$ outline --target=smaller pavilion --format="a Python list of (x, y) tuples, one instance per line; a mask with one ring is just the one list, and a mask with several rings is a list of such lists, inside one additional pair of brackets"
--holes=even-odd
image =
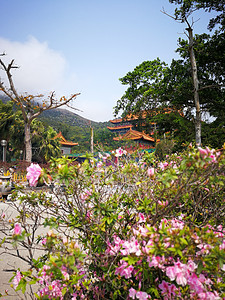
[(72, 153), (72, 147), (78, 145), (78, 143), (70, 142), (72, 141), (67, 141), (63, 136), (61, 132), (61, 130), (55, 137), (56, 140), (58, 138), (61, 145), (61, 147), (60, 147), (62, 155), (67, 155)]
[[(155, 148), (155, 139), (147, 134), (143, 132), (136, 131), (136, 130), (131, 129), (124, 134), (113, 138), (115, 141), (126, 140), (132, 140), (136, 142), (138, 147), (138, 148), (143, 149)], [(157, 139), (156, 143), (160, 141), (161, 140)]]

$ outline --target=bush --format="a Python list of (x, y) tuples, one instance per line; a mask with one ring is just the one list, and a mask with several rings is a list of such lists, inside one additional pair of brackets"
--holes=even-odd
[[(15, 207), (19, 213), (18, 219), (9, 223), (6, 215), (1, 218), (2, 230), (6, 234), (9, 227), (13, 229), (12, 234), (7, 236), (4, 244), (12, 240), (19, 256), (21, 247), (27, 250), (26, 262), (30, 265), (29, 269), (17, 271), (13, 280), (14, 288), (25, 293), (27, 284), (34, 284), (37, 290), (33, 297), (37, 299), (190, 299), (220, 299), (225, 296), (224, 285), (225, 257), (224, 201), (225, 197), (224, 177), (225, 171), (225, 156), (211, 149), (191, 148), (180, 155), (172, 155), (165, 161), (161, 162), (148, 155), (132, 159), (120, 148), (114, 154), (116, 158), (110, 167), (106, 167), (105, 162), (110, 159), (103, 153), (98, 161), (92, 158), (79, 165), (70, 164), (65, 158), (52, 160), (50, 173), (54, 184), (53, 192), (15, 192), (11, 200), (11, 205)], [(43, 254), (35, 259), (33, 249), (43, 249)], [(48, 234), (38, 235), (37, 230), (45, 226)], [(41, 176), (46, 178), (44, 171)]]

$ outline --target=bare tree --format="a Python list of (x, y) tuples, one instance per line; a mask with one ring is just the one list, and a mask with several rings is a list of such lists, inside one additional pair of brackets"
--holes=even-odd
[(196, 112), (195, 121), (195, 135), (196, 145), (199, 146), (201, 145), (201, 113), (199, 95), (199, 84), (197, 66), (194, 50), (193, 31), (193, 23), (191, 24), (189, 23), (188, 18), (193, 11), (192, 10), (186, 15), (182, 15), (180, 18), (176, 15), (175, 17), (170, 15), (163, 9), (162, 12), (168, 16), (181, 23), (185, 23), (187, 24), (187, 28), (185, 29), (187, 32), (186, 36), (187, 35), (189, 42), (189, 56), (191, 67), (191, 73), (193, 84), (193, 94)]
[[(2, 81), (0, 76), (0, 90), (14, 102), (19, 108), (22, 112), (25, 127), (24, 131), (25, 137), (25, 155), (26, 161), (31, 162), (32, 158), (31, 128), (31, 122), (36, 118), (42, 113), (47, 110), (51, 110), (65, 105), (69, 107), (69, 103), (73, 100), (75, 100), (79, 93), (74, 94), (67, 98), (64, 96), (59, 99), (55, 99), (55, 94), (53, 91), (48, 98), (44, 100), (43, 99), (43, 95), (39, 95), (35, 96), (31, 95), (19, 95), (13, 81), (11, 71), (19, 67), (15, 65), (13, 58), (9, 64), (5, 64), (0, 57), (0, 67), (5, 73), (7, 77), (8, 83), (8, 88)], [(42, 99), (42, 101), (34, 101), (36, 97), (37, 98)], [(5, 55), (3, 52), (0, 56), (2, 57)]]
[(196, 145), (199, 146), (201, 145), (201, 114), (199, 96), (199, 83), (198, 76), (196, 59), (195, 58), (193, 36), (193, 31), (192, 27), (188, 21), (185, 17), (185, 21), (187, 25), (186, 31), (188, 32), (189, 46), (189, 54), (191, 66), (191, 70), (193, 83), (193, 90), (195, 106), (196, 110), (195, 123), (195, 133)]

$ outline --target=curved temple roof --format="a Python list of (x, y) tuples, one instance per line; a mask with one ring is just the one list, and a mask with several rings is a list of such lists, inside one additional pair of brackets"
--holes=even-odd
[[(122, 140), (136, 140), (143, 139), (147, 141), (153, 142), (156, 140), (150, 136), (142, 132), (139, 132), (134, 130), (130, 130), (125, 133), (125, 134), (121, 136), (116, 137), (112, 138), (117, 141)], [(160, 141), (158, 138), (157, 142)]]
[(60, 141), (61, 145), (65, 146), (69, 146), (71, 147), (77, 145), (78, 145), (78, 143), (70, 142), (72, 141), (67, 141), (63, 136), (61, 132), (61, 131), (55, 136), (55, 140), (57, 138), (59, 138), (59, 143)]

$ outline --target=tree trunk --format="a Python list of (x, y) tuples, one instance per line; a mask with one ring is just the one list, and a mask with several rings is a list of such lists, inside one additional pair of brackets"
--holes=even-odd
[(31, 131), (30, 122), (25, 122), (25, 154), (26, 160), (27, 162), (31, 162), (32, 158), (32, 152), (31, 135)]
[(188, 31), (189, 41), (189, 51), (191, 66), (192, 71), (192, 75), (194, 91), (194, 99), (196, 111), (195, 125), (195, 129), (196, 145), (199, 146), (201, 145), (201, 113), (200, 109), (199, 92), (199, 85), (197, 73), (197, 66), (194, 52), (193, 43), (193, 31), (191, 27), (189, 25), (188, 28), (186, 30)]

